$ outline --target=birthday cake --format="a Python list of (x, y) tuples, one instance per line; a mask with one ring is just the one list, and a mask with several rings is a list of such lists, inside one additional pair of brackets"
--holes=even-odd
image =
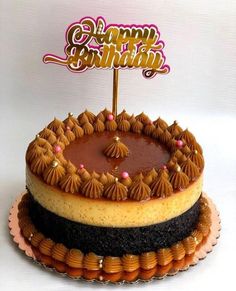
[(202, 195), (202, 186), (204, 162), (201, 147), (188, 129), (183, 130), (176, 121), (170, 125), (160, 118), (152, 122), (144, 112), (136, 116), (130, 115), (124, 110), (115, 118), (111, 112), (105, 109), (96, 116), (87, 110), (75, 118), (71, 112), (64, 121), (55, 119), (36, 136), (29, 146), (26, 153), (26, 184), (28, 194), (19, 206), (20, 227), (26, 239), (45, 256), (66, 264), (73, 269), (119, 274), (124, 271), (133, 272), (140, 268), (148, 270), (154, 268), (157, 264), (164, 266), (183, 259), (187, 255), (193, 254), (203, 238), (209, 233), (210, 223), (209, 207)]

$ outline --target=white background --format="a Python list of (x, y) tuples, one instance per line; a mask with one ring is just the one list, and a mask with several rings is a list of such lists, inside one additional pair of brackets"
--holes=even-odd
[[(135, 1), (47, 0), (34, 1), (30, 0), (14, 1), (0, 0), (0, 154), (0, 290), (84, 290), (96, 289), (101, 286), (72, 281), (46, 271), (35, 265), (18, 251), (9, 237), (7, 225), (8, 211), (15, 198), (24, 188), (24, 156), (27, 145), (37, 132), (41, 129), (55, 116), (62, 119), (70, 110), (77, 114), (87, 108), (95, 112), (111, 105), (112, 72), (108, 70), (94, 70), (79, 74), (72, 74), (64, 67), (43, 64), (41, 58), (46, 53), (52, 53), (63, 56), (64, 40), (64, 33), (68, 25), (86, 15), (96, 17), (100, 15), (104, 16), (108, 23), (156, 23), (161, 32), (161, 38), (167, 43), (164, 51), (167, 57), (167, 62), (171, 67), (171, 74), (164, 76), (158, 76), (151, 80), (147, 80), (142, 77), (141, 70), (120, 71), (120, 95), (119, 106), (120, 110), (125, 107), (129, 113), (139, 113), (144, 110), (152, 119), (160, 116), (171, 122), (177, 118), (181, 126), (191, 128), (204, 149), (206, 163), (204, 189), (213, 199), (221, 213), (222, 225), (221, 237), (213, 252), (203, 261), (195, 267), (174, 277), (152, 283), (125, 287), (128, 288), (171, 290), (218, 290), (234, 288), (236, 228), (236, 136), (236, 5), (236, 1), (204, 0), (191, 1), (169, 0)], [(103, 289), (110, 289), (115, 287), (103, 287)], [(124, 287), (116, 287), (120, 290)]]

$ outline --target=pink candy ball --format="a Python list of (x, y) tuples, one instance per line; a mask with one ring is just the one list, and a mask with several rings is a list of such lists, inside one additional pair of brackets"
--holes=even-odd
[(55, 153), (58, 153), (62, 151), (61, 147), (58, 145), (57, 144), (54, 148)]
[(123, 179), (127, 179), (129, 176), (128, 172), (125, 172), (125, 171), (121, 173), (121, 175)]
[(80, 169), (83, 169), (84, 167), (83, 163), (82, 165), (81, 163), (79, 166)]
[(178, 148), (182, 148), (183, 146), (183, 141), (182, 140), (178, 140), (176, 141), (176, 145)]
[(70, 126), (66, 126), (66, 129), (69, 130), (71, 129)]
[(161, 169), (162, 168), (164, 170), (168, 169), (167, 168), (167, 166), (166, 165), (162, 165)]
[(114, 117), (112, 114), (109, 114), (107, 117), (108, 120), (111, 121), (115, 118)]

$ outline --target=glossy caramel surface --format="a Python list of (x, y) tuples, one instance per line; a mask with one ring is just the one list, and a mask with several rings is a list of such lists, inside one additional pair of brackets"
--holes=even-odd
[[(132, 176), (137, 174), (142, 171), (144, 173), (152, 169), (153, 167), (158, 168), (169, 160), (170, 155), (165, 147), (154, 139), (147, 136), (129, 132), (111, 132), (107, 131), (100, 133), (94, 133), (91, 135), (85, 135), (81, 138), (76, 140), (64, 149), (64, 157), (72, 162), (79, 168), (79, 164), (83, 164), (88, 171), (95, 171), (99, 173), (105, 172), (109, 172), (115, 175), (124, 171), (128, 172)], [(121, 141), (128, 147), (129, 151), (128, 157), (122, 158), (109, 158), (104, 155), (103, 151), (107, 146), (108, 144), (112, 142), (114, 136), (119, 136)]]

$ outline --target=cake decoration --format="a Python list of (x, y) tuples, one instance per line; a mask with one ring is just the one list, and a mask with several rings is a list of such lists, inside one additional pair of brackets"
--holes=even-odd
[(101, 198), (103, 190), (103, 186), (101, 182), (100, 182), (92, 175), (89, 179), (85, 180), (85, 181), (82, 186), (81, 190), (83, 194), (87, 197), (94, 198)]
[(126, 145), (121, 142), (119, 137), (117, 136), (116, 135), (113, 139), (113, 142), (107, 146), (104, 150), (104, 154), (108, 157), (113, 158), (124, 158), (124, 157), (128, 156), (129, 151)]
[(127, 113), (125, 109), (119, 113), (117, 108), (119, 71), (125, 68), (142, 68), (144, 78), (152, 78), (159, 74), (169, 73), (169, 66), (165, 64), (165, 57), (163, 53), (164, 44), (160, 39), (160, 33), (155, 25), (107, 25), (103, 17), (96, 18), (86, 17), (69, 26), (66, 36), (65, 59), (48, 53), (44, 58), (44, 62), (65, 65), (70, 71), (80, 73), (92, 68), (113, 69), (113, 88), (112, 111), (106, 108), (96, 114), (86, 109), (76, 117), (70, 112), (63, 121), (55, 117), (36, 137), (30, 144), (26, 153), (26, 181), (27, 191), (17, 209), (18, 226), (26, 243), (35, 249), (38, 260), (62, 273), (66, 273), (73, 277), (104, 281), (109, 280), (114, 282), (133, 281), (137, 279), (148, 280), (184, 266), (198, 251), (211, 234), (213, 221), (209, 202), (202, 193), (204, 161), (201, 147), (192, 133), (187, 129), (183, 130), (176, 120), (169, 124), (159, 117), (153, 122), (143, 111), (137, 115)]
[(189, 179), (187, 175), (182, 171), (180, 166), (178, 165), (176, 165), (175, 168), (176, 169), (172, 171), (170, 175), (170, 181), (174, 190), (179, 190), (184, 189), (188, 186), (189, 182)]
[(111, 200), (116, 201), (126, 200), (127, 198), (127, 191), (128, 193), (126, 186), (119, 182), (117, 177), (116, 179), (115, 177), (115, 181), (111, 183), (106, 187), (104, 192), (104, 196)]

